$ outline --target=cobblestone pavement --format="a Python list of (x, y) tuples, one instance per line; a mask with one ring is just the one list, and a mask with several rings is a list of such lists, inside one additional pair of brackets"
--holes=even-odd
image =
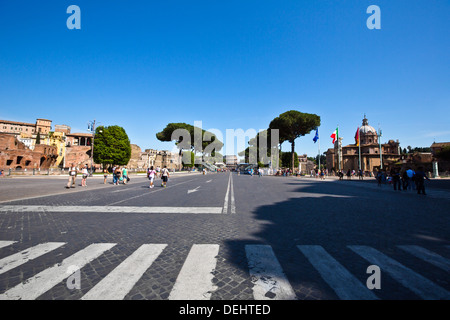
[[(0, 202), (0, 299), (42, 299), (46, 300), (102, 298), (107, 294), (115, 293), (112, 299), (137, 300), (203, 299), (218, 300), (232, 300), (407, 299), (449, 299), (450, 287), (449, 197), (441, 189), (437, 197), (429, 190), (429, 197), (356, 182), (328, 181), (291, 177), (264, 177), (219, 173), (203, 175), (181, 175), (170, 179), (166, 189), (158, 184), (151, 190), (145, 177), (134, 177), (128, 185), (103, 185), (102, 180), (89, 179), (87, 188), (64, 189), (66, 179), (28, 180), (1, 180), (0, 191), (7, 193), (14, 189), (14, 197)], [(381, 289), (368, 290), (368, 265), (378, 265), (381, 271)], [(20, 196), (21, 185), (29, 191)], [(36, 186), (42, 190), (39, 196)]]

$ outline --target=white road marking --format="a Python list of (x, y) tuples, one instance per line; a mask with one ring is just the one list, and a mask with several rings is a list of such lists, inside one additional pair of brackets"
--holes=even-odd
[(378, 299), (371, 291), (356, 278), (352, 274), (330, 255), (319, 245), (299, 245), (298, 248), (306, 257), (319, 273), (328, 285), (333, 289), (340, 299), (347, 300), (373, 300)]
[(144, 244), (118, 266), (82, 297), (82, 300), (121, 300), (126, 296), (148, 268), (149, 268), (167, 245), (165, 244)]
[(49, 242), (47, 243), (39, 244), (30, 248), (4, 258), (0, 260), (0, 275), (8, 271), (29, 261), (47, 253), (60, 247), (67, 243), (61, 242)]
[(191, 249), (179, 274), (172, 290), (169, 296), (169, 300), (209, 300), (213, 291), (214, 291), (218, 288), (212, 284), (213, 276), (212, 272), (215, 270), (219, 249), (219, 245), (211, 244), (194, 244)]
[(0, 248), (2, 248), (10, 245), (16, 243), (16, 241), (0, 241)]
[(192, 193), (197, 192), (200, 187), (200, 186), (194, 189), (188, 190), (187, 193), (188, 194)]
[(405, 287), (409, 289), (422, 298), (426, 300), (439, 300), (441, 299), (446, 300), (450, 299), (450, 294), (448, 291), (422, 276), (418, 274), (394, 260), (390, 258), (373, 248), (365, 246), (347, 246), (352, 250), (359, 255), (371, 263), (380, 267), (382, 273), (385, 272)]
[(171, 213), (194, 214), (218, 214), (222, 213), (222, 207), (142, 207), (120, 206), (56, 206), (34, 205), (6, 205), (4, 206), (0, 206), (0, 212), (62, 212), (87, 213), (91, 212), (100, 213), (149, 213), (147, 214), (156, 213)]
[(102, 243), (100, 244), (92, 244), (80, 251), (65, 259), (60, 263), (56, 264), (52, 267), (48, 268), (22, 283), (12, 288), (0, 295), (0, 300), (34, 300), (47, 291), (71, 275), (67, 272), (74, 267), (81, 268), (98, 257), (104, 252), (112, 248), (116, 244), (108, 243)]
[(124, 199), (124, 200), (117, 201), (109, 204), (109, 205), (113, 205), (128, 201), (134, 199), (144, 196), (148, 196), (150, 193), (150, 195), (156, 192), (158, 192), (172, 188), (176, 186), (184, 184), (192, 181), (197, 179), (192, 179), (172, 185), (170, 185), (164, 188), (160, 188), (149, 192), (145, 192), (142, 194)]
[(232, 174), (230, 174), (231, 180), (231, 191), (230, 195), (231, 203), (231, 209), (230, 209), (232, 214), (234, 214), (236, 213), (236, 209), (235, 202), (234, 194), (233, 179)]
[(223, 211), (222, 212), (223, 214), (227, 214), (228, 212), (228, 205), (229, 195), (231, 183), (231, 173), (230, 173), (228, 181), (228, 184), (226, 193), (224, 201)]
[(253, 295), (256, 300), (297, 300), (296, 296), (279, 263), (271, 247), (267, 245), (246, 245), (245, 248), (249, 267), (249, 271), (254, 285), (253, 290)]
[(422, 247), (413, 245), (400, 245), (402, 246), (398, 246), (398, 247), (407, 252), (417, 257), (418, 258), (430, 263), (439, 268), (447, 272), (450, 272), (450, 260), (443, 257), (437, 254)]

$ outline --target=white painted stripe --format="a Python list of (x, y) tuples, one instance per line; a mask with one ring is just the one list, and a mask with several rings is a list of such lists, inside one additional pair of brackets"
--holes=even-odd
[(161, 253), (167, 245), (165, 244), (144, 244), (118, 266), (81, 298), (84, 300), (121, 300), (128, 294), (135, 284)]
[(226, 193), (224, 201), (224, 204), (222, 212), (223, 214), (227, 214), (228, 212), (228, 204), (229, 196), (231, 181), (231, 173), (230, 173), (228, 181), (228, 184)]
[(418, 274), (394, 260), (390, 258), (373, 248), (365, 246), (349, 246), (349, 248), (371, 263), (380, 267), (381, 273), (385, 272), (405, 287), (409, 289), (422, 298), (426, 300), (450, 299), (450, 294), (448, 291), (422, 276)]
[(323, 247), (316, 245), (299, 245), (298, 248), (306, 257), (319, 273), (325, 281), (336, 293), (340, 299), (347, 300), (373, 300), (378, 298), (364, 285), (336, 260), (323, 249)]
[[(161, 192), (161, 191), (169, 189), (182, 184), (188, 183), (188, 182), (196, 180), (197, 179), (192, 179), (172, 185), (170, 185), (164, 188), (152, 189), (152, 191), (149, 191), (151, 190), (147, 188), (145, 193), (131, 197), (111, 203), (110, 205), (114, 205), (125, 202), (129, 202), (129, 201), (143, 196), (147, 196), (152, 194), (156, 192)], [(128, 189), (123, 189), (125, 190), (129, 189), (127, 188)]]
[(106, 213), (169, 213), (194, 214), (218, 214), (222, 213), (222, 207), (143, 207), (121, 206), (56, 206), (34, 205), (6, 205), (4, 206), (0, 206), (0, 212), (66, 212), (87, 213), (91, 212)]
[(8, 271), (29, 261), (47, 253), (60, 247), (66, 243), (63, 242), (49, 242), (47, 243), (39, 244), (35, 246), (17, 253), (9, 256), (0, 260), (0, 275)]
[(0, 241), (0, 248), (2, 248), (13, 244), (17, 242), (15, 241)]
[(191, 249), (179, 274), (172, 290), (169, 296), (169, 300), (209, 300), (212, 294), (217, 288), (217, 287), (213, 285), (213, 271), (215, 270), (219, 249), (219, 245), (211, 244), (194, 244)]
[(431, 251), (419, 246), (411, 245), (402, 245), (398, 247), (420, 259), (421, 259), (447, 272), (450, 272), (450, 260), (443, 257)]
[(230, 196), (231, 200), (231, 213), (234, 214), (236, 213), (235, 199), (234, 196), (233, 179), (232, 174), (230, 174), (231, 180), (231, 192)]
[(74, 268), (79, 269), (99, 256), (104, 252), (112, 248), (116, 244), (106, 243), (100, 244), (92, 244), (80, 251), (65, 259), (60, 263), (56, 264), (52, 267), (48, 268), (22, 283), (12, 288), (0, 295), (0, 300), (31, 300), (35, 299), (62, 281), (70, 276), (74, 272)]
[(253, 295), (256, 300), (297, 300), (296, 296), (279, 263), (271, 247), (267, 245), (246, 245), (245, 248), (249, 267), (249, 271), (254, 285), (253, 290)]

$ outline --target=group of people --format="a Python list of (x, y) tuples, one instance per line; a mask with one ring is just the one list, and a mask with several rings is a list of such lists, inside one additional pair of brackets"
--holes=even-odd
[[(170, 174), (168, 168), (167, 170), (167, 166), (164, 166), (164, 168), (162, 168), (160, 172), (160, 176), (162, 180), (162, 182), (161, 186), (163, 187), (167, 187), (167, 183), (169, 179)], [(147, 171), (147, 176), (150, 181), (149, 189), (150, 188), (154, 188), (154, 181), (158, 174), (158, 173), (154, 168), (152, 165)]]
[[(91, 174), (89, 170), (88, 164), (82, 167), (81, 169), (72, 162), (69, 168), (69, 178), (68, 182), (66, 186), (66, 189), (75, 188), (76, 178), (80, 173), (82, 175), (81, 186), (83, 187), (87, 187), (87, 179)], [(121, 167), (113, 167), (111, 171), (113, 175), (113, 185), (118, 185), (120, 181), (124, 184), (131, 180), (129, 179), (127, 167), (119, 168)], [(107, 180), (109, 172), (106, 168), (103, 170), (104, 178), (103, 182), (105, 185)]]
[(393, 185), (394, 190), (417, 190), (417, 193), (420, 194), (426, 195), (425, 188), (425, 180), (430, 180), (424, 171), (423, 167), (419, 167), (416, 171), (411, 168), (409, 167), (402, 171), (398, 168), (392, 168), (388, 177), (383, 171), (378, 171), (376, 178), (379, 186), (384, 182), (386, 182)]
[(348, 169), (345, 175), (343, 170), (340, 170), (337, 174), (337, 175), (339, 178), (339, 180), (343, 180), (344, 176), (344, 174), (347, 178), (347, 180), (351, 180), (353, 178), (351, 177), (358, 176), (359, 178), (359, 180), (363, 180), (365, 174), (361, 169), (357, 171)]
[[(122, 184), (127, 184), (130, 180), (129, 176), (128, 175), (128, 170), (126, 166), (122, 168), (119, 166), (112, 168), (113, 180), (113, 185), (119, 185), (120, 182), (124, 183)], [(104, 184), (106, 184), (107, 176), (108, 178), (108, 173), (106, 169), (104, 171)]]
[(89, 173), (88, 166), (87, 164), (80, 169), (79, 169), (73, 162), (69, 168), (69, 178), (68, 182), (66, 186), (67, 189), (74, 188), (75, 188), (75, 184), (76, 178), (78, 174), (81, 174), (82, 176), (81, 186), (83, 187), (87, 187), (87, 179), (90, 174)]

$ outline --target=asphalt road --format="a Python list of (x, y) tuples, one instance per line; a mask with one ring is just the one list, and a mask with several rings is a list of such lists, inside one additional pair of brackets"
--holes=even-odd
[[(147, 178), (135, 175), (128, 185), (103, 184), (102, 178), (89, 178), (87, 188), (64, 189), (67, 179), (54, 177), (0, 179), (0, 299), (56, 299), (237, 300), (398, 299), (450, 299), (450, 262), (449, 215), (450, 193), (446, 187), (433, 188), (430, 183), (427, 197), (411, 191), (394, 191), (391, 186), (378, 186), (371, 182), (324, 180), (290, 177), (262, 177), (224, 173), (173, 175), (166, 188), (161, 187), (158, 179), (155, 188), (149, 190)], [(380, 289), (368, 289), (367, 282), (371, 274), (366, 271), (371, 264), (380, 268)]]

